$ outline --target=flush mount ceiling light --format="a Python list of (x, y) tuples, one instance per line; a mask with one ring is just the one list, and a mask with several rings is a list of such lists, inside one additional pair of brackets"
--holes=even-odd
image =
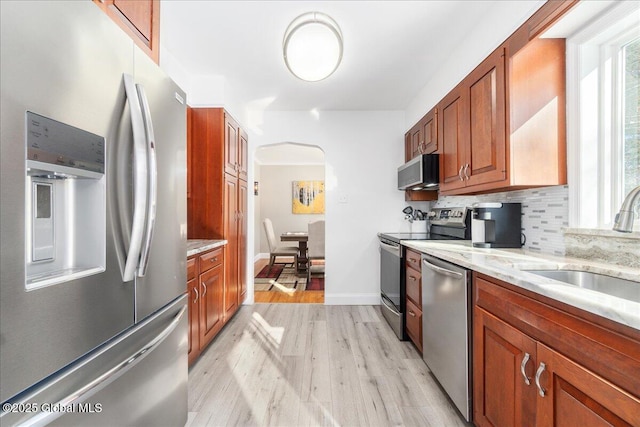
[(322, 12), (307, 12), (293, 20), (285, 32), (283, 44), (283, 53), (286, 66), (295, 76), (303, 80), (311, 82), (323, 80), (329, 76), (336, 70), (342, 59), (343, 47), (342, 34), (338, 25), (332, 18)]

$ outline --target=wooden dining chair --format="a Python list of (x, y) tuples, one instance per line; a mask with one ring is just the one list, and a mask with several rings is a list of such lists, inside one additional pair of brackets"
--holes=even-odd
[[(307, 279), (308, 283), (311, 279), (311, 275), (315, 273), (320, 273), (324, 274), (325, 270), (324, 259), (325, 261), (325, 223), (324, 219), (308, 223), (308, 258)], [(314, 260), (317, 263), (314, 265)]]
[(270, 257), (269, 268), (271, 268), (276, 261), (276, 257), (281, 256), (294, 256), (294, 261), (293, 265), (297, 267), (298, 261), (298, 246), (279, 246), (274, 233), (272, 221), (266, 217), (263, 222), (264, 227), (267, 238), (267, 242), (269, 247)]

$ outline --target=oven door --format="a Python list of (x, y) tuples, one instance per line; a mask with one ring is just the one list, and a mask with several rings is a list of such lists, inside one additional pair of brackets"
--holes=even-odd
[(401, 285), (401, 268), (402, 264), (401, 251), (401, 246), (380, 241), (380, 276), (381, 298), (381, 310), (383, 315), (387, 320), (399, 339), (403, 340), (404, 330), (404, 324)]

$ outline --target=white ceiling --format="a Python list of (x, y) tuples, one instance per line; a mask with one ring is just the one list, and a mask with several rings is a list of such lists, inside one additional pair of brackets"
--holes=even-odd
[[(482, 19), (490, 19), (492, 8), (499, 7), (505, 0), (429, 1), (189, 1), (163, 0), (161, 6), (161, 33), (163, 48), (167, 50), (190, 76), (223, 76), (234, 90), (241, 91), (247, 100), (273, 99), (268, 110), (404, 110), (429, 78)], [(289, 73), (282, 58), (282, 38), (289, 23), (299, 15), (310, 11), (320, 11), (328, 14), (338, 22), (344, 37), (344, 54), (342, 63), (336, 72), (326, 80), (310, 83), (299, 80)], [(540, 1), (520, 1), (524, 16)]]

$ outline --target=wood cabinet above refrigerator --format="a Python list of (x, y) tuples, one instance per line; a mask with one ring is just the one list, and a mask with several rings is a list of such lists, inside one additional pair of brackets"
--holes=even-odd
[(112, 20), (116, 22), (155, 63), (159, 65), (159, 47), (160, 7), (160, 0), (93, 0)]

